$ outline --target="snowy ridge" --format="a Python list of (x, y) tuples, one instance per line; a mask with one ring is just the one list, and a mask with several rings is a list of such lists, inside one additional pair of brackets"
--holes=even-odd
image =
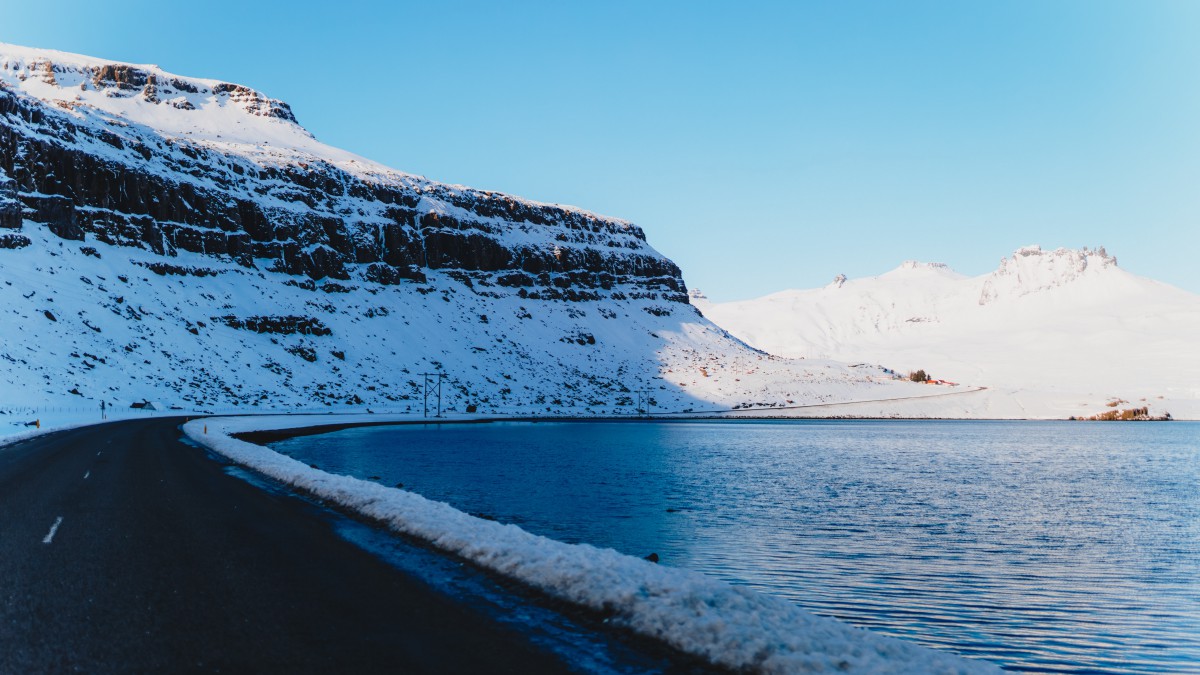
[[(242, 85), (169, 73), (153, 64), (133, 64), (47, 49), (0, 43), (0, 87), (48, 102), (82, 120), (90, 118), (119, 128), (123, 123), (145, 127), (163, 135), (225, 152), (243, 155), (257, 161), (282, 166), (304, 162), (326, 162), (365, 180), (421, 189), (447, 190), (463, 195), (498, 194), (458, 185), (446, 185), (397, 170), (321, 142), (299, 123), (288, 104)], [(576, 207), (503, 196), (536, 206), (551, 206), (594, 217), (601, 217)], [(630, 225), (626, 220), (604, 217), (608, 221)]]
[[(1177, 419), (1200, 419), (1200, 355), (1192, 345), (1200, 331), (1200, 296), (1124, 271), (1103, 248), (1047, 251), (1033, 245), (1019, 249), (992, 273), (972, 278), (958, 274), (943, 265), (906, 264), (878, 277), (847, 280), (818, 289), (785, 291), (749, 301), (717, 304), (699, 300), (693, 302), (705, 315), (755, 347), (780, 356), (859, 360), (886, 364), (902, 373), (922, 368), (935, 378), (989, 387), (988, 394), (946, 403), (944, 417), (978, 417), (1061, 418), (1092, 415), (1116, 407), (1149, 407), (1155, 416), (1170, 412)], [(938, 416), (938, 412), (925, 405), (895, 407), (910, 414)]]
[[(999, 673), (992, 664), (964, 659), (865, 631), (806, 612), (789, 603), (695, 573), (656, 564), (586, 544), (571, 545), (531, 534), (516, 526), (483, 520), (410, 492), (351, 477), (328, 474), (266, 448), (232, 438), (235, 433), (328, 424), (328, 416), (284, 418), (213, 418), (189, 422), (183, 429), (191, 439), (261, 473), (386, 524), (395, 531), (423, 539), (442, 550), (529, 585), (555, 597), (606, 614), (615, 623), (726, 667), (767, 673), (833, 672), (856, 673)], [(358, 418), (338, 418), (337, 422), (380, 422), (378, 415)]]

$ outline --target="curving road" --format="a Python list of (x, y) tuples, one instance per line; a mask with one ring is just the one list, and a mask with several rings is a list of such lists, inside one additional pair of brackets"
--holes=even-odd
[(179, 418), (112, 423), (57, 433), (0, 448), (0, 672), (464, 672), (564, 672), (568, 666), (521, 635), (440, 594), (338, 536), (313, 505), (299, 498), (264, 491), (229, 475), (202, 450), (180, 443)]

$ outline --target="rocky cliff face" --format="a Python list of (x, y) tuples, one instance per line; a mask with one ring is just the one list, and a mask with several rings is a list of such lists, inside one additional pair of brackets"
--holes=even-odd
[(4, 171), (0, 168), (0, 229), (6, 230), (13, 229), (20, 229), (22, 225), (22, 205), (18, 198), (15, 182), (10, 179)]
[[(286, 105), (242, 86), (171, 76), (150, 67), (55, 60), (49, 57), (0, 56), (0, 169), (13, 180), (0, 190), (18, 198), (29, 220), (43, 224), (62, 239), (82, 241), (87, 236), (112, 245), (140, 248), (170, 257), (180, 250), (227, 257), (248, 268), (261, 267), (318, 281), (329, 279), (384, 284), (423, 280), (429, 270), (454, 270), (475, 286), (519, 289), (523, 298), (597, 299), (618, 288), (671, 302), (688, 302), (678, 267), (646, 245), (644, 233), (632, 224), (569, 208), (535, 203), (501, 194), (445, 185), (390, 171), (354, 170), (307, 147), (278, 147), (267, 153), (270, 141), (245, 145), (224, 140), (221, 134), (171, 133), (171, 127), (206, 126), (214, 105), (221, 114), (261, 119), (316, 147)], [(170, 120), (165, 129), (137, 122), (139, 117)], [(0, 211), (0, 224), (15, 227), (11, 211)], [(116, 115), (130, 108), (142, 115)]]

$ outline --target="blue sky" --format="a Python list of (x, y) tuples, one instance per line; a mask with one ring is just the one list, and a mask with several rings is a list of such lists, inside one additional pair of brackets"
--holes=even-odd
[(559, 2), (198, 2), (4, 0), (0, 40), (161, 66), (170, 72), (240, 82), (287, 101), (316, 137), (405, 171), (627, 218), (644, 227), (652, 245), (679, 263), (688, 282), (717, 300), (748, 298), (774, 291), (823, 285), (841, 272), (853, 277), (883, 273), (906, 259), (946, 262), (966, 274), (983, 274), (1018, 246), (1106, 246), (1126, 269), (1200, 293), (1200, 3), (1188, 1), (818, 2), (747, 3)]

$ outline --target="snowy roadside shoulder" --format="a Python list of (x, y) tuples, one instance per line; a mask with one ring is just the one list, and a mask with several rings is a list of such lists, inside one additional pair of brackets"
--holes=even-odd
[[(279, 417), (208, 418), (191, 421), (182, 427), (190, 439), (258, 472), (383, 523), (396, 532), (417, 537), (446, 552), (526, 584), (552, 596), (604, 614), (612, 622), (722, 666), (765, 673), (828, 672), (851, 673), (997, 673), (999, 668), (989, 663), (967, 659), (876, 634), (812, 614), (785, 601), (692, 572), (661, 565), (586, 544), (567, 544), (529, 533), (516, 526), (480, 519), (414, 493), (347, 476), (330, 474), (266, 448), (231, 437), (235, 434), (328, 425), (329, 416)], [(388, 415), (338, 416), (336, 423), (388, 422)]]
[[(68, 415), (44, 422), (39, 418), (36, 428), (30, 427), (28, 423), (13, 423), (9, 425), (0, 424), (0, 449), (37, 437), (53, 433), (95, 425), (119, 421), (126, 418), (110, 419), (95, 419), (95, 413), (85, 415)], [(5, 419), (0, 416), (0, 423)]]
[(56, 426), (39, 427), (35, 429), (21, 430), (16, 430), (0, 429), (0, 449), (32, 438), (51, 433), (68, 430), (99, 423), (101, 422), (79, 422), (81, 423), (63, 424)]
[(193, 410), (169, 410), (149, 414), (137, 411), (123, 411), (111, 409), (107, 416), (102, 417), (99, 409), (76, 409), (46, 411), (21, 415), (6, 414), (0, 411), (0, 449), (33, 438), (53, 433), (102, 424), (167, 417), (178, 417), (195, 416), (201, 414)]

